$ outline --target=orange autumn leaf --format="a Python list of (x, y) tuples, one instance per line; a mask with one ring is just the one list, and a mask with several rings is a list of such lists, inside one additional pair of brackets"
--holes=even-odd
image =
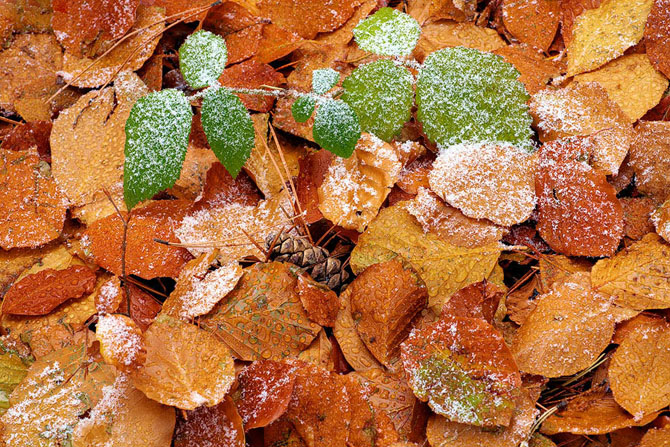
[(645, 46), (647, 54), (657, 70), (663, 73), (666, 77), (670, 77), (670, 38), (668, 35), (668, 16), (670, 13), (670, 2), (667, 0), (654, 0), (651, 10), (647, 19), (644, 35)]
[(234, 180), (220, 162), (214, 162), (207, 172), (205, 182), (201, 194), (191, 207), (190, 211), (193, 212), (203, 209), (230, 202), (238, 203), (251, 206), (257, 204), (262, 199), (256, 186), (243, 170)]
[(297, 289), (300, 300), (307, 314), (311, 320), (322, 326), (333, 327), (339, 310), (339, 300), (334, 291), (311, 278), (308, 274), (304, 273), (298, 276), (297, 285)]
[(2, 313), (28, 316), (45, 315), (67, 300), (73, 298), (79, 298), (84, 295), (92, 292), (96, 283), (96, 274), (86, 266), (72, 266), (62, 270), (47, 269), (25, 277), (13, 285), (4, 296), (2, 303)]
[[(189, 203), (185, 201), (156, 201), (135, 210), (130, 215), (126, 247), (126, 273), (137, 275), (146, 279), (158, 277), (177, 277), (183, 265), (192, 258), (186, 249), (168, 246), (154, 241), (156, 239), (175, 241), (174, 229), (187, 210)], [(84, 249), (89, 250), (98, 265), (118, 275), (122, 275), (122, 266), (121, 262), (123, 235), (123, 224), (118, 214), (114, 214), (96, 221), (87, 228), (83, 242)], [(128, 219), (128, 213), (122, 212), (124, 219)]]
[(234, 64), (248, 59), (256, 55), (259, 50), (262, 37), (263, 29), (265, 25), (261, 23), (257, 23), (245, 27), (235, 32), (225, 35), (225, 39), (228, 52), (228, 56), (227, 65)]
[(534, 1), (514, 0), (504, 0), (502, 8), (503, 22), (508, 31), (516, 38), (523, 43), (534, 46), (543, 51), (547, 51), (553, 41), (559, 25), (560, 17), (560, 0), (538, 0)]
[(635, 128), (635, 135), (630, 150), (630, 163), (635, 173), (635, 179), (638, 190), (652, 197), (658, 202), (663, 202), (670, 198), (670, 122), (658, 121), (641, 121)]
[(572, 40), (572, 31), (576, 18), (588, 9), (596, 9), (604, 0), (561, 0), (560, 4), (561, 10), (561, 21), (562, 35), (566, 45)]
[(100, 352), (106, 363), (113, 366), (121, 371), (128, 372), (141, 366), (146, 361), (146, 350), (142, 336), (142, 332), (132, 319), (124, 315), (116, 314), (101, 315), (96, 326), (96, 337), (100, 344)]
[[(129, 283), (128, 288), (130, 296), (130, 315), (134, 322), (145, 332), (150, 325), (161, 311), (161, 303), (154, 297), (139, 287)], [(128, 304), (124, 291), (121, 302), (114, 313), (125, 313), (128, 309)], [(101, 288), (101, 293), (104, 291)]]
[(0, 149), (4, 149), (18, 151), (26, 151), (36, 146), (37, 152), (42, 160), (51, 163), (50, 146), (49, 139), (53, 124), (49, 121), (33, 121), (15, 127), (5, 136), (0, 144)]
[(666, 426), (661, 428), (650, 428), (645, 434), (642, 438), (640, 442), (639, 447), (670, 447), (670, 427)]
[(307, 224), (311, 224), (321, 219), (323, 216), (318, 207), (319, 201), (318, 191), (333, 159), (333, 154), (325, 149), (322, 149), (316, 152), (311, 152), (307, 154), (299, 160), (299, 174), (295, 183), (297, 192), (298, 199), (305, 210), (306, 214), (304, 218)]
[(263, 26), (262, 31), (262, 35), (258, 51), (254, 57), (261, 63), (268, 64), (289, 54), (301, 47), (304, 41), (299, 35), (274, 24), (270, 23)]
[(656, 230), (656, 231), (665, 241), (670, 243), (670, 200), (666, 200), (657, 210), (656, 209), (651, 217), (651, 219)]
[[(224, 70), (219, 78), (219, 82), (225, 86), (238, 89), (257, 89), (264, 85), (278, 87), (286, 82), (284, 76), (270, 65), (261, 63), (253, 59), (232, 66)], [(272, 96), (266, 96), (242, 94), (238, 94), (242, 102), (247, 109), (260, 112), (267, 112), (271, 110), (276, 98)]]
[(294, 32), (306, 39), (313, 39), (320, 32), (331, 31), (340, 27), (352, 16), (356, 7), (361, 3), (357, 0), (335, 0), (327, 3), (317, 0), (291, 0), (289, 4), (278, 0), (259, 0), (258, 5), (261, 16), (270, 18), (273, 23), (289, 31)]
[(509, 45), (495, 50), (495, 54), (502, 56), (506, 62), (511, 63), (520, 73), (519, 79), (524, 85), (529, 94), (534, 94), (541, 90), (548, 84), (551, 79), (559, 76), (560, 72), (560, 65), (554, 60), (546, 58), (529, 46), (525, 45)]
[(186, 418), (179, 419), (174, 436), (174, 447), (245, 447), (245, 428), (234, 402), (228, 395), (222, 402), (212, 407), (203, 406), (191, 411), (186, 412)]
[[(635, 240), (639, 240), (647, 234), (654, 231), (654, 216), (657, 214), (653, 214), (656, 209), (656, 204), (654, 200), (648, 197), (625, 197), (620, 199), (624, 215), (624, 233), (625, 237)], [(657, 233), (663, 237), (657, 224)]]
[(539, 262), (541, 286), (542, 290), (549, 291), (553, 284), (562, 282), (570, 277), (572, 273), (581, 272), (590, 272), (592, 267), (592, 263), (585, 259), (577, 258), (570, 258), (565, 256), (546, 254), (541, 257)]
[(410, 324), (414, 317), (426, 306), (428, 296), (425, 286), (411, 268), (405, 268), (397, 259), (369, 266), (359, 274), (349, 287), (351, 291), (351, 311), (360, 337), (372, 354), (383, 364), (388, 365), (395, 362), (399, 354), (399, 344), (407, 335), (411, 328)]
[(445, 316), (453, 316), (473, 318), (479, 318), (493, 325), (493, 319), (499, 303), (505, 294), (505, 291), (499, 286), (484, 280), (484, 281), (470, 285), (454, 293), (442, 307), (441, 314)]
[(516, 396), (521, 384), (520, 374), (510, 351), (499, 332), (483, 320), (471, 318), (453, 317), (444, 317), (437, 322), (413, 331), (401, 347), (403, 365), (414, 393), (421, 400), (426, 401), (434, 412), (456, 422), (481, 426), (509, 425), (514, 414)]

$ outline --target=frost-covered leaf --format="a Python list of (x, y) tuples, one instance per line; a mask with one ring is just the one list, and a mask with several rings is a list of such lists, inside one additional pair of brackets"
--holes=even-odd
[(421, 29), (417, 21), (411, 16), (395, 9), (385, 7), (380, 9), (371, 16), (359, 23), (353, 31), (355, 40), (361, 49), (380, 55), (393, 56), (406, 56), (414, 49), (421, 33)]
[(666, 200), (653, 214), (651, 218), (655, 227), (657, 234), (664, 238), (666, 242), (670, 243), (670, 200)]
[(185, 418), (180, 418), (174, 434), (174, 447), (245, 447), (245, 428), (233, 400), (227, 395), (222, 402), (212, 407), (203, 406), (186, 413)]
[(223, 87), (208, 92), (203, 99), (202, 108), (202, 124), (209, 143), (215, 154), (231, 175), (235, 178), (248, 158), (254, 145), (255, 137), (253, 123), (246, 109), (239, 98)]
[(179, 176), (186, 153), (191, 126), (192, 114), (189, 102), (182, 92), (172, 89), (167, 89), (158, 92), (154, 92), (138, 100), (132, 108), (126, 124), (125, 162), (124, 169), (124, 196), (127, 207), (131, 209), (139, 202), (150, 198), (155, 194), (174, 185)]
[(301, 96), (296, 99), (291, 108), (292, 115), (296, 122), (303, 123), (309, 120), (313, 113), (315, 108), (316, 103), (315, 99), (309, 96)]
[(357, 142), (361, 134), (361, 128), (358, 116), (348, 104), (342, 101), (328, 99), (319, 104), (314, 122), (313, 131), (313, 137), (317, 144), (343, 158), (348, 158), (353, 152)]
[(100, 352), (106, 363), (113, 366), (121, 371), (128, 371), (140, 367), (144, 362), (146, 358), (146, 352), (142, 336), (142, 332), (129, 316), (117, 314), (108, 314), (100, 316), (96, 326), (96, 338), (100, 343)]
[[(320, 0), (294, 0), (288, 5), (282, 0), (261, 0), (252, 2), (259, 12), (259, 17), (269, 17), (273, 23), (282, 29), (297, 34), (306, 39), (314, 39), (318, 33), (333, 31), (341, 26), (353, 15), (359, 4), (350, 0), (331, 0), (327, 2)], [(281, 45), (287, 44), (285, 38)]]
[(644, 37), (646, 53), (656, 69), (663, 73), (666, 77), (670, 76), (670, 36), (667, 31), (668, 23), (668, 16), (670, 12), (670, 1), (666, 0), (655, 0), (650, 11), (645, 28)]
[(635, 184), (640, 191), (652, 197), (658, 202), (663, 202), (670, 198), (670, 122), (664, 121), (641, 121), (635, 128), (635, 135), (630, 150), (630, 162), (635, 174)]
[(404, 123), (409, 120), (413, 99), (412, 76), (406, 68), (398, 66), (391, 60), (378, 60), (358, 67), (343, 82), (344, 93), (340, 99), (349, 104), (359, 118), (362, 131), (371, 133), (386, 141), (390, 141), (395, 135), (399, 133)]
[(219, 78), (226, 65), (227, 59), (227, 47), (224, 39), (220, 36), (205, 30), (199, 30), (188, 37), (184, 43), (179, 49), (179, 59), (180, 69), (185, 81), (194, 89), (199, 89), (210, 85)]
[(472, 22), (467, 22), (463, 23), (447, 20), (441, 20), (434, 22), (427, 23), (422, 27), (421, 36), (417, 45), (412, 54), (419, 62), (424, 62), (427, 57), (432, 53), (445, 48), (456, 47), (462, 47), (471, 48), (487, 52), (491, 52), (505, 47), (506, 43), (500, 36), (496, 30), (476, 25)]
[(489, 324), (480, 319), (456, 317), (445, 317), (437, 322), (420, 329), (415, 329), (401, 346), (403, 366), (409, 377), (409, 383), (418, 399), (427, 402), (435, 413), (445, 416), (451, 421), (480, 426), (510, 425), (515, 407), (515, 396), (521, 384), (521, 378), (513, 357), (501, 334)]
[(498, 56), (476, 50), (459, 47), (440, 50), (427, 57), (417, 81), (416, 100), (418, 108), (417, 117), (423, 125), (423, 130), (429, 138), (441, 146), (447, 147), (458, 143), (506, 142), (523, 149), (531, 150), (533, 146), (532, 141), (531, 119), (526, 102), (529, 98), (523, 85), (518, 79), (519, 74), (515, 68)]
[(670, 427), (667, 425), (661, 428), (650, 428), (645, 434), (642, 438), (640, 442), (639, 447), (667, 447), (670, 443)]
[(317, 69), (312, 72), (312, 90), (315, 94), (320, 95), (324, 94), (337, 84), (339, 80), (340, 76), (339, 72), (333, 69), (329, 68), (323, 69)]
[(535, 47), (542, 51), (546, 52), (552, 43), (560, 22), (560, 0), (536, 0), (532, 1), (522, 0), (504, 0), (502, 7), (502, 15), (503, 23), (508, 31), (521, 42)]

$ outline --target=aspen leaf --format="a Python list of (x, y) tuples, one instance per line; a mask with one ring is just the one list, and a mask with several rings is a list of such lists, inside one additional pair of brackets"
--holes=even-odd
[(662, 202), (670, 198), (670, 151), (670, 122), (652, 121), (641, 121), (635, 128), (635, 135), (630, 150), (630, 158), (629, 162), (635, 173), (636, 186), (642, 192), (651, 196), (658, 202)]
[(425, 24), (421, 30), (421, 35), (416, 47), (412, 53), (416, 59), (422, 62), (432, 53), (445, 48), (458, 47), (463, 47), (476, 49), (482, 51), (491, 52), (505, 47), (505, 42), (496, 31), (490, 28), (481, 27), (469, 22), (462, 23), (450, 21), (438, 21)]
[(51, 163), (50, 148), (49, 138), (52, 130), (52, 123), (49, 121), (33, 121), (15, 127), (5, 136), (0, 144), (0, 149), (5, 149), (17, 151), (26, 151), (33, 147), (37, 147), (37, 152), (42, 160)]
[(554, 39), (560, 20), (560, 1), (556, 0), (543, 0), (531, 1), (505, 0), (502, 7), (503, 23), (508, 31), (516, 38), (523, 43), (534, 46), (543, 51), (547, 51)]
[(114, 366), (117, 370), (124, 371), (130, 371), (139, 367), (143, 364), (146, 358), (146, 352), (142, 336), (142, 332), (132, 319), (124, 315), (115, 314), (101, 315), (96, 326), (96, 337), (100, 344), (100, 352), (106, 363)]
[(597, 9), (604, 0), (564, 0), (560, 2), (561, 12), (561, 32), (565, 45), (568, 45), (572, 40), (572, 32), (576, 18), (580, 16), (585, 11), (591, 9)]
[(563, 282), (554, 284), (550, 291), (537, 299), (537, 307), (532, 311), (516, 334), (511, 349), (521, 371), (552, 377), (564, 376), (574, 374), (590, 366), (609, 343), (614, 332), (614, 320), (610, 311), (610, 303), (602, 296), (592, 290), (588, 273), (579, 272), (574, 274)]
[(408, 376), (409, 383), (418, 398), (427, 402), (434, 412), (452, 421), (479, 426), (509, 426), (516, 406), (514, 399), (522, 382), (516, 364), (500, 333), (489, 324), (479, 319), (456, 317), (447, 317), (421, 329), (413, 331), (401, 347), (403, 366)]
[(578, 258), (571, 258), (561, 255), (554, 255), (546, 254), (541, 257), (539, 262), (541, 286), (544, 291), (549, 291), (554, 283), (560, 283), (569, 278), (573, 273), (582, 272), (590, 272), (593, 264), (587, 260)]
[(306, 39), (313, 39), (318, 33), (332, 31), (344, 24), (353, 14), (359, 3), (348, 0), (335, 0), (329, 3), (324, 3), (319, 0), (292, 0), (289, 6), (280, 0), (259, 0), (258, 7), (261, 17), (269, 17), (273, 23), (288, 31), (294, 32)]
[(308, 274), (304, 273), (298, 276), (297, 285), (297, 289), (300, 300), (309, 318), (313, 321), (322, 326), (333, 327), (339, 310), (339, 300), (335, 292), (326, 286), (313, 280)]
[(101, 314), (114, 313), (120, 306), (125, 297), (125, 294), (121, 287), (121, 283), (118, 276), (113, 276), (103, 283), (95, 297), (95, 306), (98, 313)]
[(245, 439), (243, 423), (234, 403), (230, 397), (226, 396), (222, 402), (212, 407), (201, 407), (186, 413), (188, 419), (180, 419), (175, 431), (174, 442), (174, 447), (198, 447), (202, 446), (217, 447), (245, 447)]
[(666, 77), (670, 77), (670, 39), (667, 33), (667, 28), (668, 24), (667, 19), (670, 8), (670, 3), (666, 0), (655, 0), (650, 11), (645, 28), (644, 35), (645, 46), (647, 55), (657, 70), (663, 73)]
[(215, 336), (193, 325), (185, 323), (167, 316), (159, 316), (144, 334), (144, 341), (146, 348), (146, 360), (141, 368), (132, 371), (131, 375), (134, 385), (150, 398), (164, 404), (187, 410), (192, 410), (202, 405), (213, 406), (222, 401), (230, 388), (235, 377), (232, 357), (228, 348)]

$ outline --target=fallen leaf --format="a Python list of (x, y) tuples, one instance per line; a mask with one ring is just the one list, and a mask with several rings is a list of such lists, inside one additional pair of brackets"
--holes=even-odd
[(363, 270), (348, 287), (351, 291), (351, 311), (360, 337), (372, 354), (383, 364), (387, 366), (395, 362), (399, 354), (399, 344), (409, 333), (412, 320), (427, 304), (427, 291), (422, 282), (411, 269), (405, 269), (399, 260), (394, 260), (372, 265)]
[(651, 217), (654, 225), (659, 236), (663, 237), (665, 241), (670, 243), (670, 200), (667, 200), (655, 211)]
[(651, 233), (622, 251), (612, 258), (599, 260), (594, 266), (591, 272), (591, 279), (594, 289), (600, 293), (611, 296), (617, 305), (636, 310), (653, 309), (662, 309), (670, 307), (670, 247), (658, 236)]
[(122, 289), (120, 280), (118, 276), (113, 276), (103, 283), (95, 297), (95, 306), (98, 313), (102, 315), (115, 312), (118, 309), (125, 298), (125, 293)]
[(636, 121), (648, 111), (658, 104), (668, 86), (668, 80), (654, 68), (645, 54), (629, 54), (614, 60), (594, 71), (589, 73), (585, 73), (575, 76), (574, 80), (578, 82), (596, 82), (606, 90), (609, 98), (619, 105), (621, 109), (628, 117), (631, 123)]
[(202, 405), (213, 406), (222, 401), (233, 383), (235, 377), (232, 357), (228, 348), (213, 335), (197, 327), (166, 316), (159, 316), (144, 334), (144, 341), (147, 353), (145, 362), (142, 367), (131, 372), (133, 384), (150, 398), (164, 404), (187, 410), (192, 410)]
[(53, 124), (49, 121), (32, 121), (19, 126), (15, 126), (3, 139), (0, 145), (0, 149), (4, 149), (18, 151), (26, 151), (36, 146), (37, 152), (42, 160), (51, 164), (51, 153), (49, 139)]
[(493, 320), (500, 301), (505, 294), (505, 290), (494, 284), (485, 280), (480, 282), (470, 285), (454, 293), (443, 306), (441, 311), (441, 315), (446, 316), (452, 316), (482, 319), (490, 324), (493, 324)]
[(537, 305), (536, 298), (540, 296), (543, 290), (540, 280), (538, 275), (533, 275), (528, 281), (520, 287), (510, 292), (505, 299), (505, 306), (507, 314), (512, 321), (519, 325), (523, 325), (529, 316), (535, 309)]
[[(140, 2), (144, 5), (158, 7), (164, 9), (166, 18), (172, 22), (182, 18), (186, 22), (192, 22), (202, 19), (206, 12), (204, 8), (212, 3), (208, 0), (193, 0), (188, 2), (184, 2), (179, 0), (143, 0)], [(200, 14), (194, 14), (194, 11), (203, 10)], [(246, 4), (251, 2), (245, 1)]]
[(461, 23), (450, 21), (437, 21), (439, 22), (429, 23), (423, 26), (419, 40), (412, 54), (419, 62), (423, 62), (428, 55), (436, 51), (444, 48), (461, 46), (469, 48), (474, 48), (482, 51), (491, 52), (499, 49), (505, 46), (505, 43), (495, 30), (477, 26), (472, 23)]
[(610, 304), (606, 298), (591, 289), (588, 273), (579, 272), (572, 275), (563, 282), (554, 284), (551, 290), (536, 300), (537, 306), (517, 332), (511, 348), (520, 370), (532, 374), (554, 377), (572, 375), (590, 366), (608, 345), (614, 332), (614, 320), (610, 312)]
[(604, 0), (597, 8), (584, 11), (575, 20), (572, 30), (572, 39), (567, 46), (568, 60), (568, 76), (593, 70), (622, 55), (626, 49), (638, 43), (643, 36), (645, 26), (652, 4), (654, 0), (637, 0), (622, 2), (615, 0)]
[(325, 331), (322, 329), (312, 343), (298, 355), (298, 359), (312, 364), (322, 368), (328, 371), (335, 371), (335, 365), (333, 348), (333, 344), (330, 340)]
[(553, 41), (559, 25), (560, 17), (560, 0), (537, 0), (533, 1), (505, 0), (502, 7), (503, 22), (507, 30), (517, 39), (521, 42), (538, 48), (543, 51), (547, 51)]
[[(265, 25), (261, 23), (254, 23), (253, 22), (245, 27), (236, 31), (225, 34), (225, 38), (228, 54), (227, 66), (249, 59), (258, 53), (263, 35), (262, 36), (263, 29)], [(211, 12), (208, 16), (209, 21), (211, 18)]]
[(429, 296), (429, 306), (439, 309), (451, 294), (470, 284), (481, 281), (490, 275), (501, 252), (498, 243), (490, 244), (475, 248), (464, 248), (449, 244), (430, 233), (424, 233), (420, 225), (402, 205), (402, 203), (382, 210), (360, 237), (351, 255), (351, 267), (357, 274), (370, 265), (390, 260), (398, 256), (413, 267), (426, 286)]
[(141, 367), (146, 359), (146, 351), (142, 336), (142, 332), (130, 317), (118, 314), (107, 314), (99, 317), (96, 327), (96, 338), (100, 343), (100, 352), (105, 362), (120, 371), (128, 372)]
[[(160, 244), (153, 239), (174, 240), (174, 229), (186, 211), (189, 203), (185, 201), (156, 201), (132, 211), (128, 225), (125, 262), (126, 273), (137, 275), (146, 279), (158, 277), (177, 277), (181, 269), (192, 257), (186, 249)], [(83, 241), (83, 246), (90, 251), (96, 263), (107, 270), (117, 275), (122, 276), (123, 224), (118, 214), (114, 214), (94, 222), (87, 228)], [(122, 212), (123, 219), (128, 219), (128, 213)]]
[[(639, 240), (645, 235), (654, 231), (653, 213), (656, 209), (656, 204), (654, 200), (648, 197), (624, 197), (619, 199), (624, 213), (624, 235), (633, 240)], [(662, 235), (660, 230), (657, 226), (658, 235)]]
[(462, 211), (466, 216), (477, 219), (487, 219), (499, 225), (508, 226), (522, 222), (529, 218), (535, 206), (536, 201), (534, 183), (537, 161), (536, 157), (512, 146), (500, 144), (464, 144), (450, 147), (441, 151), (435, 161), (429, 178), (431, 189), (448, 203)]
[(246, 446), (243, 422), (232, 399), (227, 395), (222, 402), (212, 407), (201, 407), (186, 413), (186, 418), (179, 420), (174, 435), (174, 447), (242, 447)]
[(585, 259), (579, 258), (571, 258), (561, 255), (554, 255), (548, 254), (540, 257), (539, 265), (540, 271), (541, 288), (545, 291), (549, 291), (554, 283), (560, 283), (569, 278), (573, 273), (582, 272), (590, 272), (592, 267), (592, 263)]
[(299, 35), (274, 24), (270, 23), (263, 26), (262, 33), (262, 37), (258, 51), (254, 57), (259, 63), (267, 64), (288, 55), (302, 46), (304, 41)]
[(339, 310), (339, 300), (335, 292), (329, 288), (311, 278), (308, 274), (304, 273), (298, 276), (297, 285), (297, 291), (301, 302), (310, 320), (311, 320), (322, 326), (333, 327)]
[(35, 152), (19, 152), (0, 149), (0, 200), (3, 210), (0, 220), (0, 248), (7, 250), (13, 248), (30, 247), (34, 248), (45, 244), (58, 237), (63, 228), (67, 201), (51, 175), (50, 166), (39, 159)]
[(304, 219), (307, 224), (313, 224), (324, 217), (318, 207), (319, 200), (318, 191), (329, 168), (335, 155), (324, 149), (315, 152), (311, 152), (307, 154), (299, 160), (299, 173), (295, 184), (298, 199), (306, 213)]
[(635, 179), (638, 190), (651, 196), (658, 202), (663, 202), (670, 198), (670, 151), (670, 122), (654, 121), (656, 122), (642, 121), (635, 128), (635, 135), (630, 150), (630, 158), (629, 162), (635, 172)]
[(285, 263), (273, 262), (271, 263), (257, 263), (246, 269), (236, 288), (217, 304), (211, 312), (200, 319), (200, 325), (216, 334), (229, 346), (238, 359), (249, 361), (263, 359), (280, 360), (287, 357), (296, 355), (310, 344), (317, 335), (320, 327), (309, 319), (300, 301), (297, 291), (297, 278), (296, 267)]
[(242, 171), (234, 180), (220, 162), (214, 162), (207, 172), (203, 189), (197, 200), (192, 205), (190, 211), (192, 213), (199, 210), (234, 203), (251, 206), (259, 203), (261, 199), (260, 193), (255, 185), (247, 175)]
[(334, 0), (328, 3), (314, 0), (291, 0), (290, 5), (278, 0), (259, 0), (258, 5), (260, 15), (271, 19), (273, 23), (289, 31), (294, 32), (306, 39), (313, 39), (320, 32), (327, 32), (338, 28), (346, 22), (353, 14), (356, 8), (361, 3), (357, 0)]
[(670, 39), (667, 34), (668, 20), (668, 14), (670, 11), (670, 2), (667, 0), (655, 0), (648, 16), (644, 33), (644, 38), (646, 53), (656, 69), (663, 73), (666, 77), (670, 77)]
[(540, 91), (548, 84), (550, 80), (559, 76), (560, 72), (560, 65), (555, 60), (546, 58), (539, 52), (525, 44), (523, 45), (508, 45), (493, 51), (497, 54), (503, 57), (505, 61), (512, 64), (520, 74), (519, 79), (524, 85), (528, 93), (532, 95)]
[[(224, 70), (219, 78), (219, 82), (224, 86), (236, 89), (257, 89), (265, 85), (278, 87), (286, 82), (284, 76), (268, 64), (261, 63), (254, 59), (252, 59), (232, 66)], [(237, 94), (245, 107), (250, 110), (261, 112), (269, 112), (276, 101), (274, 96), (266, 96), (246, 94)]]
[[(129, 284), (128, 288), (130, 296), (130, 315), (134, 322), (141, 328), (143, 332), (147, 330), (150, 325), (161, 311), (161, 303), (151, 295), (133, 284)], [(124, 293), (122, 302), (115, 311), (117, 313), (124, 313), (128, 311), (128, 303)]]
[(666, 426), (662, 428), (651, 428), (647, 431), (643, 437), (640, 442), (639, 447), (666, 447), (670, 446), (670, 428)]
[(560, 4), (561, 12), (561, 34), (566, 46), (572, 41), (572, 32), (576, 18), (581, 15), (585, 11), (591, 9), (597, 9), (604, 0), (561, 0)]
[(612, 339), (612, 343), (620, 345), (630, 334), (637, 332), (643, 332), (655, 329), (663, 329), (666, 325), (665, 319), (654, 314), (642, 313), (632, 318), (618, 324), (617, 324), (615, 332)]
[(73, 298), (79, 298), (86, 294), (93, 292), (96, 282), (96, 274), (86, 266), (73, 266), (68, 268), (60, 270), (47, 269), (25, 277), (13, 285), (3, 297), (2, 306), (2, 313), (16, 315), (35, 316), (47, 314), (66, 301)]
[(189, 143), (182, 168), (181, 173), (174, 186), (167, 191), (170, 194), (179, 199), (185, 199), (190, 201), (194, 201), (200, 197), (204, 187), (206, 180), (207, 173), (214, 164), (218, 163), (218, 159), (212, 150), (208, 147), (202, 148)]
[(0, 341), (0, 416), (9, 408), (9, 396), (16, 386), (20, 384), (26, 375), (30, 363), (30, 359), (21, 355), (16, 351), (9, 347), (7, 341)]
[(401, 345), (403, 366), (408, 376), (409, 384), (418, 398), (427, 402), (434, 412), (454, 422), (483, 426), (510, 425), (516, 405), (514, 401), (521, 383), (519, 372), (512, 355), (499, 332), (483, 320), (471, 318), (445, 317), (437, 322), (412, 332), (405, 342)]

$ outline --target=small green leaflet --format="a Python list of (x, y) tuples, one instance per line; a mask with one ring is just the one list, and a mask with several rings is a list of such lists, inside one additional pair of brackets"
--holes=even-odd
[(409, 55), (417, 44), (421, 31), (420, 25), (413, 17), (392, 8), (384, 7), (357, 25), (353, 32), (355, 40), (361, 49), (380, 55), (393, 56), (404, 56)]
[(386, 141), (390, 141), (401, 129), (404, 123), (409, 120), (413, 101), (412, 77), (408, 70), (395, 64), (390, 60), (384, 59), (360, 66), (356, 69), (343, 82), (344, 93), (341, 99), (350, 105), (360, 119), (361, 128), (364, 132), (369, 132)]
[(438, 50), (428, 56), (418, 76), (416, 89), (417, 117), (423, 126), (423, 130), (429, 138), (443, 148), (462, 143), (506, 142), (527, 150), (533, 150), (531, 120), (526, 103), (529, 98), (524, 86), (518, 79), (519, 74), (515, 68), (496, 55), (462, 47)]
[(357, 142), (360, 137), (361, 131), (359, 120), (356, 114), (349, 105), (344, 102), (336, 100), (328, 99), (319, 104), (314, 122), (313, 131), (314, 140), (323, 148), (328, 150), (341, 157), (348, 158), (353, 152)]
[(225, 88), (216, 88), (207, 92), (203, 99), (201, 111), (203, 128), (211, 148), (215, 154), (233, 178), (237, 176), (245, 162), (249, 157), (254, 146), (255, 135), (252, 121), (246, 109), (238, 97)]
[(294, 102), (292, 106), (292, 115), (296, 122), (301, 123), (308, 121), (313, 114), (316, 102), (314, 98), (307, 96), (299, 96)]
[(200, 30), (190, 35), (179, 49), (180, 65), (180, 69), (184, 78), (191, 88), (198, 89), (211, 85), (222, 73), (225, 67), (227, 59), (227, 49), (225, 40), (221, 37), (208, 31)]
[(152, 93), (138, 100), (133, 107), (125, 126), (126, 133), (124, 175), (124, 198), (128, 209), (132, 209), (139, 202), (150, 198), (157, 193), (174, 185), (179, 176), (188, 145), (192, 119), (192, 111), (188, 100), (179, 90), (167, 89)]
[(324, 69), (317, 69), (312, 72), (312, 91), (318, 95), (324, 94), (339, 82), (340, 73), (335, 70), (328, 68)]

